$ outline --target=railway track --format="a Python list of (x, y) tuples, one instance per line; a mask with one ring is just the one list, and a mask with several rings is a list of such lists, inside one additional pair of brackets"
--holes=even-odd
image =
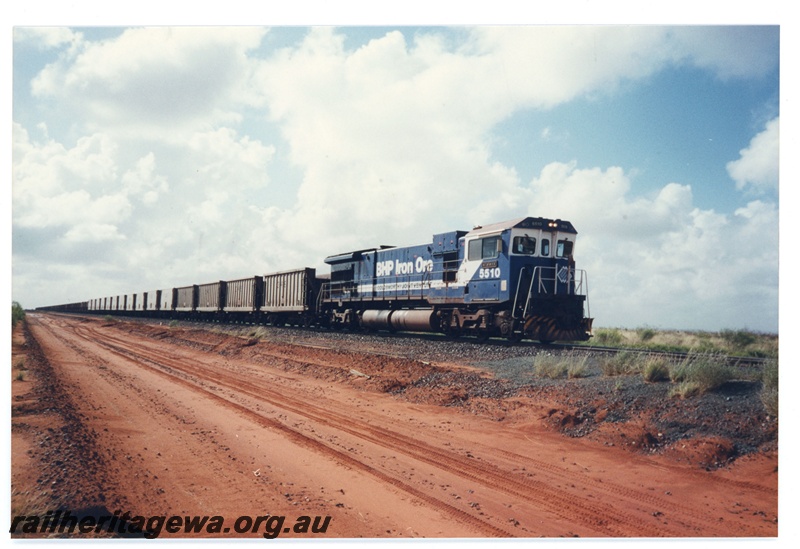
[[(559, 347), (565, 350), (576, 351), (582, 351), (610, 355), (624, 353), (632, 353), (643, 356), (660, 356), (672, 362), (682, 362), (708, 353), (685, 351), (673, 351), (654, 349), (629, 347), (612, 347), (596, 346), (576, 344), (554, 344), (550, 347)], [(718, 357), (723, 360), (731, 366), (736, 366), (759, 367), (764, 365), (768, 358), (718, 354), (711, 354), (711, 356)]]
[[(379, 332), (336, 330), (309, 327), (267, 326), (252, 324), (188, 321), (179, 321), (180, 326), (217, 330), (239, 336), (244, 331), (263, 328), (262, 337), (277, 340), (288, 340), (294, 345), (312, 348), (338, 349), (356, 342), (360, 350), (383, 356), (426, 360), (424, 356), (428, 344), (446, 346), (448, 352), (458, 356), (481, 355), (480, 349), (488, 349), (487, 355), (497, 355), (501, 352), (508, 356), (534, 355), (543, 352), (558, 352), (587, 353), (595, 355), (606, 356), (629, 353), (644, 357), (649, 356), (660, 356), (672, 363), (680, 363), (699, 356), (712, 356), (733, 367), (760, 368), (774, 358), (737, 355), (728, 355), (718, 352), (684, 351), (642, 347), (622, 347), (591, 345), (587, 343), (541, 343), (527, 340), (512, 342), (502, 338), (481, 339), (472, 337), (451, 338), (443, 334), (419, 332)], [(138, 317), (126, 317), (118, 316), (113, 319), (135, 322), (164, 324), (168, 322)], [(330, 339), (330, 345), (320, 343), (320, 339)], [(364, 345), (365, 339), (373, 342)]]

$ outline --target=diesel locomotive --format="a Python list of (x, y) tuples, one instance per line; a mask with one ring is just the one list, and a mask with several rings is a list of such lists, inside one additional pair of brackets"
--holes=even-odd
[(331, 273), (319, 276), (312, 267), (239, 279), (92, 299), (88, 301), (41, 308), (45, 310), (271, 324), (396, 331), (439, 332), (452, 336), (469, 335), (485, 338), (498, 336), (513, 340), (525, 338), (544, 342), (589, 340), (593, 323), (589, 313), (587, 274), (575, 266), (574, 255), (577, 232), (568, 220), (527, 217), (500, 223), (433, 235), (431, 242), (407, 247), (384, 246), (336, 254), (324, 259)]

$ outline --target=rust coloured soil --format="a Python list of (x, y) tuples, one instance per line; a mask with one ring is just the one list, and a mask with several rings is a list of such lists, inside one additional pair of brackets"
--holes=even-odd
[[(15, 332), (12, 361), (24, 358), (25, 376), (12, 382), (12, 516), (44, 516), (47, 511), (68, 511), (76, 516), (216, 516), (224, 518), (224, 528), (196, 533), (159, 531), (161, 537), (262, 537), (272, 521), (238, 534), (247, 517), (286, 517), (274, 536), (304, 538), (517, 537), (777, 537), (777, 443), (773, 440), (734, 457), (737, 441), (727, 436), (691, 436), (660, 445), (659, 452), (646, 451), (661, 436), (648, 418), (677, 422), (674, 411), (665, 420), (658, 401), (650, 412), (624, 415), (618, 402), (608, 408), (599, 394), (592, 408), (579, 407), (553, 385), (547, 390), (519, 389), (477, 394), (466, 389), (474, 379), (491, 380), (491, 374), (454, 360), (429, 363), (353, 349), (303, 345), (222, 334), (206, 330), (30, 313), (24, 330)], [(33, 522), (18, 522), (17, 536), (39, 537), (59, 534), (34, 530)], [(575, 436), (575, 430), (590, 423), (594, 426), (585, 436)]]

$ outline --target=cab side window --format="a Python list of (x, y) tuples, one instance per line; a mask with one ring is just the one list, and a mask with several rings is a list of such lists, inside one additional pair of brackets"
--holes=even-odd
[(482, 251), (482, 243), (480, 239), (476, 239), (469, 242), (468, 247), (468, 260), (480, 260)]
[(515, 236), (513, 242), (513, 252), (520, 255), (534, 255), (536, 252), (536, 238), (531, 238), (527, 236)]
[(483, 238), (482, 253), (482, 259), (493, 259), (499, 256), (499, 251), (502, 250), (502, 242), (499, 236)]
[(471, 240), (468, 244), (468, 260), (492, 259), (498, 257), (501, 249), (502, 243), (500, 236), (494, 236), (481, 239)]

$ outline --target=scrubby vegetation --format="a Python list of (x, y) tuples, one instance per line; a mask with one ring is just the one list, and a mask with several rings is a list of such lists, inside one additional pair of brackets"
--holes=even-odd
[(666, 359), (659, 357), (652, 357), (647, 359), (643, 367), (642, 374), (644, 380), (651, 383), (666, 381), (670, 380), (670, 372), (668, 363)]
[(728, 329), (720, 331), (720, 336), (731, 348), (738, 349), (745, 349), (755, 343), (758, 338), (754, 333), (743, 330), (726, 330)]
[(778, 360), (768, 360), (762, 374), (762, 382), (761, 399), (765, 407), (770, 414), (777, 417), (778, 415)]
[(688, 399), (701, 393), (699, 384), (691, 381), (682, 381), (671, 388), (669, 393), (670, 397), (678, 397), (684, 399)]
[(597, 329), (594, 334), (593, 343), (600, 345), (613, 346), (621, 346), (626, 341), (620, 329)]
[(641, 327), (633, 330), (617, 328), (600, 328), (595, 330), (594, 337), (586, 344), (614, 347), (627, 347), (647, 350), (704, 354), (721, 354), (750, 357), (771, 358), (778, 358), (778, 335), (765, 334), (744, 330), (723, 330), (719, 332), (659, 330), (648, 327)]
[(605, 376), (629, 375), (640, 372), (643, 366), (640, 360), (641, 356), (635, 352), (627, 351), (614, 354), (604, 358), (601, 362), (601, 368)]
[(25, 312), (22, 306), (18, 302), (14, 301), (12, 304), (12, 329), (15, 328), (18, 323), (24, 321), (25, 316)]
[(657, 333), (654, 329), (647, 327), (640, 328), (636, 328), (636, 332), (641, 342), (645, 342), (649, 341), (655, 337)]
[[(593, 344), (624, 349), (618, 353), (606, 355), (594, 355), (590, 361), (584, 360), (577, 366), (579, 353), (561, 356), (536, 356), (533, 373), (538, 377), (551, 379), (581, 377), (600, 374), (609, 377), (640, 376), (645, 383), (670, 383), (667, 394), (671, 397), (687, 399), (719, 390), (722, 386), (731, 382), (761, 383), (760, 398), (767, 412), (775, 418), (778, 414), (778, 336), (742, 330), (724, 330), (717, 332), (663, 331), (645, 327), (632, 330), (613, 328), (597, 329), (589, 345)], [(763, 368), (736, 366), (729, 360), (733, 356), (766, 358)], [(684, 354), (685, 358), (670, 358), (658, 352), (672, 352)], [(581, 375), (573, 375), (573, 371), (579, 371)]]
[(673, 382), (695, 384), (700, 393), (711, 391), (718, 388), (725, 383), (737, 378), (737, 372), (720, 357), (712, 355), (693, 355), (671, 369), (670, 377)]
[(589, 357), (584, 354), (549, 355), (543, 354), (535, 357), (534, 362), (534, 374), (538, 377), (550, 379), (568, 378), (572, 379), (586, 377), (589, 375)]
[(734, 379), (740, 378), (745, 375), (727, 364), (726, 360), (722, 355), (692, 354), (680, 362), (671, 363), (667, 358), (634, 351), (625, 351), (600, 358), (600, 367), (605, 376), (641, 375), (646, 382), (653, 382), (670, 381), (677, 384), (685, 383), (690, 384), (683, 388), (683, 393), (691, 386), (701, 393), (711, 391)]

